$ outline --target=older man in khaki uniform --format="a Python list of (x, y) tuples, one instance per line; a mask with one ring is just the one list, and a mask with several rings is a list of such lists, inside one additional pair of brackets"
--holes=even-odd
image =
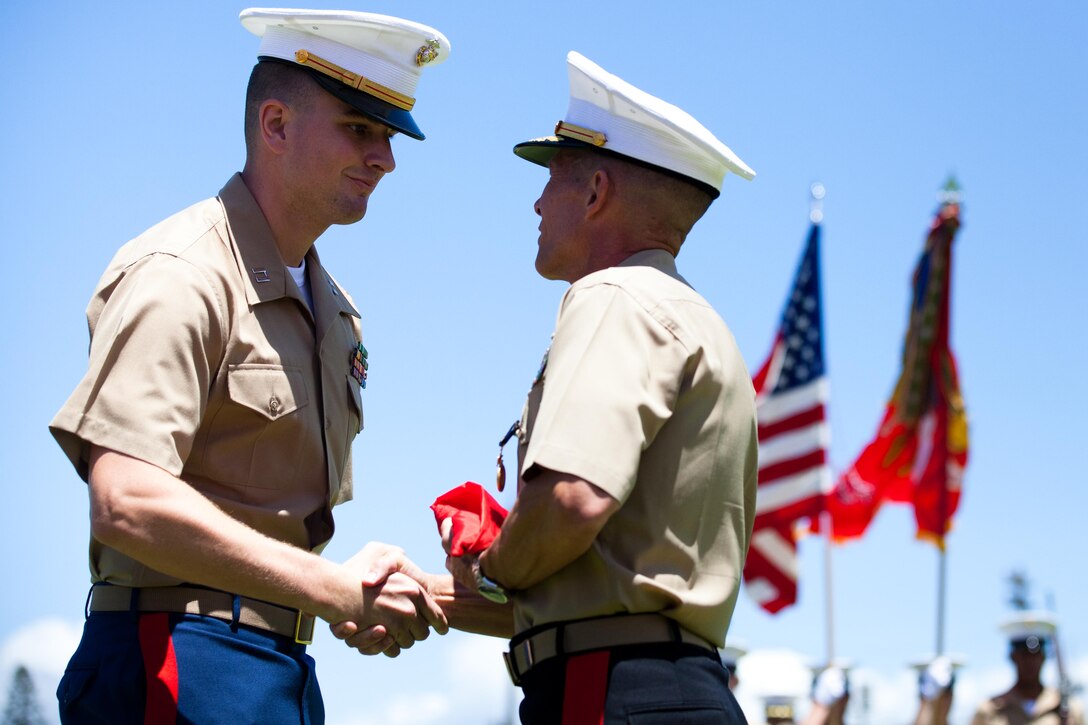
[(91, 338), (89, 370), (50, 426), (58, 442), (89, 486), (91, 511), (90, 563), (93, 585), (84, 636), (58, 690), (63, 722), (321, 722), (324, 709), (306, 648), (316, 615), (331, 622), (350, 621), (374, 637), (374, 650), (394, 654), (448, 623), (435, 602), (411, 577), (415, 569), (394, 547), (368, 546), (347, 566), (318, 556), (333, 533), (332, 507), (352, 498), (351, 443), (362, 427), (367, 358), (356, 308), (322, 265), (313, 244), (329, 225), (360, 221), (379, 180), (396, 167), (389, 139), (397, 133), (424, 138), (410, 113), (421, 70), (446, 59), (450, 44), (437, 30), (395, 18), (351, 12), (250, 9), (240, 15), (244, 27), (262, 38), (258, 62), (251, 75), (246, 102), (246, 165), (218, 194), (165, 220), (121, 248), (102, 277), (87, 310)]
[(520, 477), (517, 499), (495, 542), (481, 554), (448, 561), (458, 579), (495, 601), (512, 599), (516, 632), (507, 658), (512, 678), (524, 688), (523, 723), (627, 722), (637, 714), (664, 722), (744, 722), (719, 657), (735, 603), (754, 516), (757, 442), (753, 386), (734, 340), (722, 319), (677, 271), (675, 257), (688, 232), (718, 194), (727, 171), (749, 179), (755, 174), (693, 117), (608, 73), (578, 53), (567, 56), (572, 96), (567, 116), (556, 126), (556, 136), (518, 144), (514, 153), (550, 169), (550, 179), (534, 208), (541, 218), (536, 267), (541, 276), (571, 283), (560, 306), (553, 338), (517, 426)]
[(1056, 621), (1048, 612), (1027, 612), (1019, 613), (1001, 626), (1010, 641), (1009, 657), (1016, 669), (1016, 681), (1009, 690), (982, 703), (972, 720), (972, 725), (1084, 725), (1084, 714), (1080, 702), (1071, 698), (1063, 698), (1060, 690), (1044, 686), (1041, 681), (1041, 671), (1046, 658), (1046, 649), (1056, 635)]

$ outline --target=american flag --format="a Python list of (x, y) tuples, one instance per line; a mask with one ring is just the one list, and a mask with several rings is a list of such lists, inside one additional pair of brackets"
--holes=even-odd
[(753, 381), (757, 396), (759, 467), (756, 512), (753, 535), (744, 570), (745, 585), (750, 597), (771, 614), (794, 603), (797, 597), (797, 561), (794, 531), (799, 519), (815, 519), (822, 511), (832, 480), (827, 461), (829, 438), (825, 406), (829, 396), (823, 348), (819, 252), (820, 226), (813, 223), (770, 354)]

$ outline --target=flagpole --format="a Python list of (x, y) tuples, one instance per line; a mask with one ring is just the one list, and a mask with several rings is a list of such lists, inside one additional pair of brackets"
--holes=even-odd
[(946, 536), (948, 532), (948, 501), (947, 464), (945, 474), (945, 481), (940, 490), (939, 501), (939, 519), (942, 530), (938, 541), (938, 590), (936, 638), (935, 656), (939, 657), (943, 655), (945, 642), (945, 621), (947, 590), (947, 545)]
[(945, 611), (946, 585), (946, 563), (947, 557), (945, 549), (942, 542), (939, 552), (938, 577), (938, 597), (937, 620), (936, 649), (936, 656), (942, 656), (944, 651), (944, 633)]
[(935, 656), (940, 657), (944, 654), (945, 634), (945, 613), (947, 578), (947, 555), (946, 546), (947, 522), (947, 480), (941, 488), (939, 500), (939, 516), (943, 530), (938, 541), (938, 590), (936, 638)]
[(831, 549), (832, 545), (831, 520), (828, 512), (821, 513), (822, 525), (826, 530), (826, 540), (824, 546), (825, 592), (827, 651), (827, 665), (831, 666), (834, 661), (835, 652), (834, 645), (833, 586)]
[[(946, 536), (948, 532), (948, 473), (946, 464), (944, 474), (945, 480), (940, 489), (939, 504), (939, 517), (941, 532), (938, 542), (938, 593), (936, 639), (936, 656), (943, 656), (945, 643), (945, 625), (947, 590), (947, 545)], [(939, 195), (942, 210), (949, 205), (960, 203), (960, 188), (954, 176), (950, 175)], [(948, 252), (948, 264), (951, 265), (951, 248)], [(951, 333), (947, 329), (946, 334), (950, 339)], [(950, 311), (946, 309), (946, 314), (950, 315)], [(945, 324), (950, 325), (950, 318)]]
[[(825, 511), (820, 514), (821, 526), (826, 532), (826, 538), (824, 546), (825, 611), (826, 651), (826, 664), (829, 668), (834, 662), (835, 652), (833, 590), (833, 574), (831, 548), (832, 544), (831, 525), (830, 515)], [(826, 191), (822, 183), (816, 182), (810, 186), (810, 222), (815, 225), (821, 224), (823, 217), (823, 211), (822, 206)]]

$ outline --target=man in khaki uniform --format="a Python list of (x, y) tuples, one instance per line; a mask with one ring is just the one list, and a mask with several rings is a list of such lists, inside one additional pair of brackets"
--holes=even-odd
[(1070, 698), (1063, 700), (1062, 693), (1057, 689), (1043, 686), (1040, 676), (1046, 657), (1046, 648), (1056, 634), (1056, 620), (1047, 612), (1024, 612), (1006, 622), (1001, 628), (1008, 637), (1010, 645), (1009, 657), (1016, 669), (1016, 682), (1009, 690), (986, 701), (978, 708), (971, 725), (1084, 725), (1084, 714), (1080, 702)]
[(719, 656), (735, 603), (754, 515), (757, 443), (753, 385), (733, 338), (720, 316), (678, 273), (674, 259), (686, 235), (717, 195), (728, 170), (748, 179), (755, 174), (693, 117), (609, 74), (576, 52), (568, 56), (571, 91), (570, 109), (552, 137), (519, 144), (514, 153), (550, 169), (550, 179), (534, 208), (541, 218), (536, 267), (542, 277), (570, 282), (560, 307), (553, 338), (516, 429), (519, 441), (519, 495), (495, 542), (479, 556), (453, 558), (447, 563), (459, 580), (496, 601), (513, 600), (515, 634), (508, 657), (512, 678), (525, 689), (521, 715), (524, 723), (625, 722), (636, 713), (710, 723), (744, 722)]
[(395, 168), (390, 138), (397, 133), (424, 138), (409, 111), (422, 69), (446, 60), (450, 44), (437, 30), (400, 19), (350, 12), (249, 9), (240, 14), (244, 27), (262, 39), (246, 97), (246, 165), (216, 196), (175, 214), (121, 248), (103, 275), (87, 310), (91, 336), (89, 370), (50, 426), (55, 437), (89, 487), (91, 512), (90, 565), (93, 583), (84, 635), (58, 690), (63, 721), (74, 722), (240, 722), (321, 722), (321, 696), (306, 649), (316, 615), (332, 623), (349, 621), (375, 638), (374, 650), (393, 655), (448, 623), (435, 602), (408, 574), (418, 573), (397, 548), (371, 544), (345, 566), (318, 556), (333, 534), (332, 506), (352, 498), (350, 446), (363, 424), (362, 397), (367, 365), (357, 309), (323, 266), (313, 244), (329, 225), (360, 221), (380, 179)]

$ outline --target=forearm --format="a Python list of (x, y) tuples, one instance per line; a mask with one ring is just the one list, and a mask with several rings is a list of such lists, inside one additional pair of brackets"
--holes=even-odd
[(936, 698), (931, 700), (921, 700), (919, 704), (919, 709), (915, 721), (915, 725), (947, 725), (948, 716), (951, 705), (951, 691), (946, 691)]
[(341, 621), (360, 597), (359, 585), (344, 568), (310, 552), (270, 538), (232, 518), (189, 485), (156, 466), (114, 452), (96, 449), (91, 460), (90, 490), (93, 534), (97, 540), (163, 573), (182, 580), (239, 593), (313, 613), (329, 621)]
[(514, 633), (513, 620), (513, 609), (511, 604), (497, 604), (486, 599), (458, 582), (451, 575), (429, 575), (425, 587), (446, 615), (449, 625), (453, 628), (472, 633), (507, 638), (512, 637)]
[(525, 589), (544, 580), (576, 559), (587, 551), (609, 518), (619, 507), (620, 503), (591, 483), (560, 472), (543, 469), (536, 477), (520, 486), (517, 499), (502, 527), (500, 534), (480, 558), (481, 569), (491, 578), (512, 590)]
[(826, 705), (818, 703), (813, 703), (809, 711), (801, 725), (831, 725), (831, 709)]

